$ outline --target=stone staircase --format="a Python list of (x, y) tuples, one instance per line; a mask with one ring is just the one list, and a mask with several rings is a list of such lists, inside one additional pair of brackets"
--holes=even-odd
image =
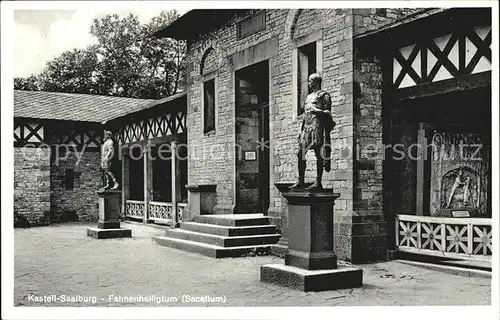
[(276, 226), (269, 223), (269, 218), (261, 214), (231, 214), (229, 215), (206, 215), (196, 216), (193, 221), (180, 223), (180, 228), (174, 229), (167, 229), (165, 236), (154, 237), (153, 240), (160, 245), (204, 255), (215, 258), (238, 257), (254, 254), (257, 255), (271, 254), (271, 247), (279, 241), (281, 235), (277, 233)]

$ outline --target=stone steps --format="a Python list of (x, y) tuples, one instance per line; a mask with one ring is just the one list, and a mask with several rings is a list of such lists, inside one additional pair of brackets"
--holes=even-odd
[(238, 227), (222, 226), (213, 224), (209, 224), (194, 222), (180, 222), (180, 229), (185, 230), (201, 233), (223, 236), (227, 237), (246, 236), (266, 234), (276, 234), (276, 227), (273, 225), (266, 225), (244, 226)]
[(281, 235), (276, 232), (276, 226), (269, 224), (269, 218), (261, 214), (236, 214), (232, 215), (208, 215), (195, 217), (193, 221), (180, 223), (180, 228), (176, 229), (167, 229), (165, 236), (153, 237), (154, 241), (160, 245), (205, 255), (213, 258), (240, 257), (252, 253), (256, 255), (270, 254), (272, 246), (279, 242)]
[(194, 217), (194, 222), (208, 224), (223, 226), (230, 226), (234, 227), (245, 226), (268, 225), (270, 219), (262, 214), (232, 214), (230, 215), (202, 215)]
[(201, 254), (213, 258), (222, 258), (241, 257), (251, 253), (258, 255), (269, 255), (271, 250), (271, 245), (260, 245), (237, 247), (232, 247), (226, 248), (218, 246), (197, 242), (179, 239), (176, 239), (164, 236), (154, 237), (154, 241), (158, 244), (164, 246), (189, 252)]
[(227, 237), (203, 233), (200, 233), (187, 230), (177, 229), (166, 229), (166, 236), (173, 238), (198, 242), (224, 247), (249, 246), (253, 245), (274, 244), (279, 241), (280, 235), (278, 234), (270, 234), (246, 236), (239, 236)]

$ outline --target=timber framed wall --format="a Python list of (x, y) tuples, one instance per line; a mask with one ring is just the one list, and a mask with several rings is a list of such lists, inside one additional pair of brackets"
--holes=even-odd
[(94, 192), (101, 186), (100, 159), (99, 147), (102, 139), (102, 124), (95, 123), (23, 118), (14, 118), (14, 144), (15, 148), (14, 159), (14, 210), (16, 215), (34, 225), (62, 221), (93, 221), (97, 219), (98, 213), (98, 204)]
[[(437, 11), (421, 18), (373, 33), (368, 32), (355, 38), (358, 64), (359, 94), (358, 130), (368, 133), (377, 131), (382, 134), (374, 140), (358, 140), (360, 147), (381, 141), (385, 146), (401, 143), (407, 146), (433, 140), (436, 133), (443, 132), (482, 132), (485, 149), (492, 147), (488, 141), (491, 132), (491, 102), (490, 96), (491, 86), (491, 10), (480, 8), (458, 8)], [(430, 230), (439, 231), (438, 239), (441, 235), (441, 231), (446, 233), (443, 237), (445, 244), (439, 246), (441, 255), (449, 249), (468, 255), (488, 247), (488, 243), (476, 250), (476, 244), (470, 241), (465, 251), (461, 246), (454, 247), (447, 239), (454, 236), (455, 226), (442, 226), (436, 230), (428, 228), (426, 215), (437, 215), (433, 208), (436, 204), (431, 201), (435, 187), (431, 186), (431, 160), (413, 160), (408, 157), (398, 161), (393, 160), (396, 155), (390, 148), (382, 151), (386, 160), (380, 163), (377, 156), (357, 160), (354, 165), (369, 171), (356, 170), (365, 176), (359, 176), (359, 181), (367, 180), (366, 173), (383, 187), (382, 195), (383, 201), (377, 201), (367, 208), (382, 218), (381, 222), (387, 224), (387, 247), (392, 250), (403, 243), (417, 250), (426, 250), (430, 243), (420, 239), (408, 239), (408, 232), (416, 235)], [(370, 115), (374, 112), (382, 115), (381, 121), (372, 123), (372, 128), (369, 132), (363, 129), (364, 115)], [(488, 226), (483, 223), (481, 229), (482, 238), (459, 226), (460, 234), (485, 239), (491, 243), (491, 233), (487, 232)], [(376, 91), (381, 93), (378, 100), (369, 99), (373, 86), (366, 86), (367, 79), (376, 79)], [(363, 193), (369, 191), (370, 185), (358, 185), (358, 203), (363, 206)], [(421, 216), (422, 222), (406, 221), (403, 215), (398, 221), (399, 214)], [(487, 167), (481, 175), (487, 179), (492, 179)], [(376, 175), (379, 162), (382, 166), (380, 175)], [(385, 49), (380, 52), (374, 44)], [(415, 157), (423, 156), (413, 152)], [(491, 198), (482, 202), (491, 202)], [(377, 106), (372, 113), (373, 106)], [(482, 204), (491, 207), (488, 203)]]

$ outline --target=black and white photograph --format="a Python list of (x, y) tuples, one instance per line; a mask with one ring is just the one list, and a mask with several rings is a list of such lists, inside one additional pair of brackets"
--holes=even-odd
[(494, 1), (320, 1), (313, 2), (259, 1), (112, 1), (108, 2), (2, 1), (2, 11), (2, 319), (182, 319), (364, 318), (369, 317), (499, 319), (499, 203), (498, 4)]

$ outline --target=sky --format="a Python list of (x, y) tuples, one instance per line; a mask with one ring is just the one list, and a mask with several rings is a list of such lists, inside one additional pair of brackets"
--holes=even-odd
[[(94, 7), (72, 10), (14, 10), (14, 60), (14, 77), (24, 77), (41, 72), (46, 63), (63, 52), (75, 48), (83, 48), (98, 41), (90, 33), (90, 28), (93, 18), (105, 15), (109, 13), (116, 13), (122, 16), (132, 13), (137, 15), (142, 23), (146, 23), (153, 17), (161, 13), (162, 8), (135, 8), (127, 10), (100, 9)], [(181, 15), (188, 10), (177, 10)], [(168, 7), (162, 10), (169, 10)]]

